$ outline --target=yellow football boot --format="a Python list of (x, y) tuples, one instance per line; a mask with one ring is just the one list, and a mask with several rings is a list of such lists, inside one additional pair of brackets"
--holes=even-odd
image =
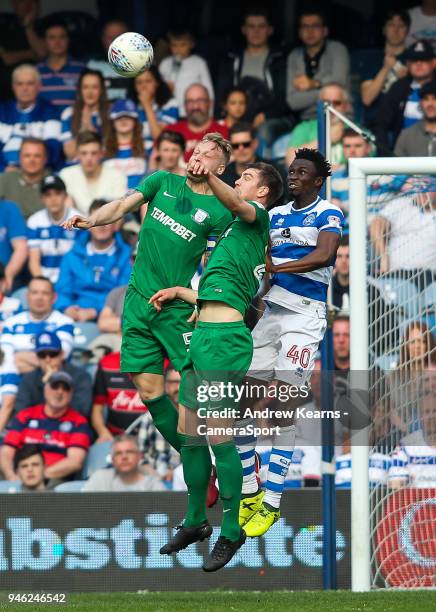
[(268, 508), (263, 504), (261, 504), (259, 509), (248, 521), (243, 527), (245, 532), (248, 537), (259, 537), (266, 533), (280, 517), (280, 510), (272, 510)]
[(265, 493), (262, 489), (252, 496), (242, 498), (240, 502), (239, 515), (239, 525), (243, 526), (250, 520), (253, 515), (255, 515), (261, 506), (262, 502)]

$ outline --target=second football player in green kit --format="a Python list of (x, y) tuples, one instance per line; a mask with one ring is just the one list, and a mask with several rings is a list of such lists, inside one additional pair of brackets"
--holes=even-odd
[[(64, 223), (65, 228), (88, 229), (93, 226), (113, 223), (146, 203), (147, 207), (140, 232), (137, 255), (125, 298), (122, 323), (121, 370), (131, 374), (142, 400), (146, 403), (155, 425), (164, 437), (176, 450), (180, 451), (180, 438), (177, 432), (178, 412), (164, 391), (163, 366), (166, 355), (176, 370), (180, 370), (185, 359), (194, 325), (192, 321), (193, 307), (180, 300), (176, 300), (167, 306), (158, 317), (155, 308), (149, 304), (150, 297), (163, 286), (176, 285), (188, 287), (201, 261), (203, 254), (212, 249), (217, 238), (232, 219), (231, 214), (216, 197), (203, 177), (188, 173), (186, 178), (161, 171), (144, 179), (133, 192), (128, 193), (125, 197), (107, 204), (87, 218), (77, 216)], [(210, 133), (194, 148), (193, 157), (215, 174), (221, 174), (229, 160), (231, 151), (230, 144), (218, 134)]]
[(198, 324), (192, 335), (189, 353), (183, 368), (179, 399), (179, 430), (183, 439), (181, 451), (185, 482), (188, 488), (188, 507), (183, 523), (172, 540), (161, 549), (161, 554), (170, 554), (187, 547), (191, 543), (208, 538), (213, 531), (206, 518), (206, 496), (209, 476), (212, 463), (208, 443), (214, 454), (220, 494), (223, 505), (223, 517), (220, 536), (203, 566), (204, 571), (214, 571), (226, 565), (245, 540), (245, 534), (239, 525), (239, 506), (242, 483), (242, 465), (234, 443), (232, 426), (237, 405), (235, 391), (241, 384), (251, 362), (253, 349), (251, 334), (243, 319), (253, 298), (258, 290), (265, 268), (265, 258), (269, 237), (269, 216), (265, 206), (273, 204), (281, 195), (283, 187), (280, 175), (272, 166), (263, 163), (249, 164), (233, 189), (212, 174), (199, 162), (189, 165), (192, 172), (205, 176), (213, 192), (236, 217), (220, 237), (200, 282), (198, 293), (184, 287), (175, 287), (158, 291), (150, 301), (159, 312), (165, 302), (180, 299), (192, 304), (197, 302), (199, 310)]

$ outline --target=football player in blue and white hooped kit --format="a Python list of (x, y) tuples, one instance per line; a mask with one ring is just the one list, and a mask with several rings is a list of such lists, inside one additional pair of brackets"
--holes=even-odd
[[(288, 172), (288, 186), (292, 200), (287, 204), (270, 210), (270, 228), (271, 250), (267, 263), (267, 271), (271, 273), (271, 288), (265, 296), (265, 312), (252, 332), (254, 349), (249, 375), (254, 383), (273, 381), (301, 388), (308, 384), (314, 366), (315, 356), (326, 329), (326, 304), (328, 287), (344, 223), (344, 215), (338, 207), (320, 198), (319, 193), (331, 171), (330, 164), (318, 150), (302, 148), (298, 150)], [(272, 409), (271, 424), (280, 428), (274, 437), (264, 492), (259, 490), (255, 472), (255, 451), (256, 439), (252, 436), (237, 437), (236, 441), (243, 466), (244, 477), (240, 513), (240, 522), (249, 537), (261, 536), (280, 518), (280, 501), (295, 442), (295, 426), (292, 419), (275, 417)], [(276, 402), (275, 408), (283, 409), (297, 408), (299, 397), (285, 404)], [(248, 418), (238, 424), (248, 424)]]

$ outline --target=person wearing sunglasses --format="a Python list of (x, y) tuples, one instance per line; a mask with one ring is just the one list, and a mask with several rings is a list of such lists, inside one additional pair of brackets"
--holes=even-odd
[(6, 480), (17, 480), (18, 476), (14, 470), (14, 458), (17, 450), (26, 444), (33, 443), (42, 451), (46, 466), (44, 474), (52, 486), (70, 477), (81, 470), (92, 439), (92, 434), (86, 418), (71, 407), (71, 403), (73, 392), (73, 380), (67, 372), (59, 371), (52, 373), (44, 385), (44, 399), (43, 403), (23, 409), (13, 418), (0, 450), (0, 467)]
[(16, 412), (28, 407), (44, 403), (44, 384), (54, 372), (65, 372), (71, 377), (73, 384), (71, 407), (87, 417), (90, 412), (92, 397), (92, 382), (88, 373), (82, 368), (73, 365), (65, 360), (65, 355), (58, 335), (54, 332), (48, 331), (38, 334), (35, 341), (35, 350), (38, 365), (36, 369), (23, 375), (18, 388), (15, 407)]
[[(232, 147), (232, 160), (225, 170), (222, 176), (222, 181), (234, 188), (235, 182), (240, 178), (248, 163), (249, 164), (267, 161), (262, 158), (256, 152), (259, 143), (256, 137), (256, 131), (249, 123), (243, 122), (239, 122), (234, 124), (230, 131), (229, 139)], [(278, 166), (273, 163), (275, 162), (268, 161), (269, 164), (274, 166), (279, 172), (283, 180), (284, 185), (286, 184), (284, 171)], [(284, 195), (279, 203), (283, 200)]]

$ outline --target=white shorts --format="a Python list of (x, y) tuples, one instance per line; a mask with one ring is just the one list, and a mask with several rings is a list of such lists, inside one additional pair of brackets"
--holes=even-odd
[(261, 380), (278, 380), (297, 386), (307, 384), (313, 371), (316, 353), (325, 333), (327, 324), (326, 320), (320, 313), (317, 317), (311, 310), (310, 316), (283, 307), (272, 303), (266, 303), (266, 307), (263, 315), (252, 332), (253, 342), (253, 356), (248, 375)]

